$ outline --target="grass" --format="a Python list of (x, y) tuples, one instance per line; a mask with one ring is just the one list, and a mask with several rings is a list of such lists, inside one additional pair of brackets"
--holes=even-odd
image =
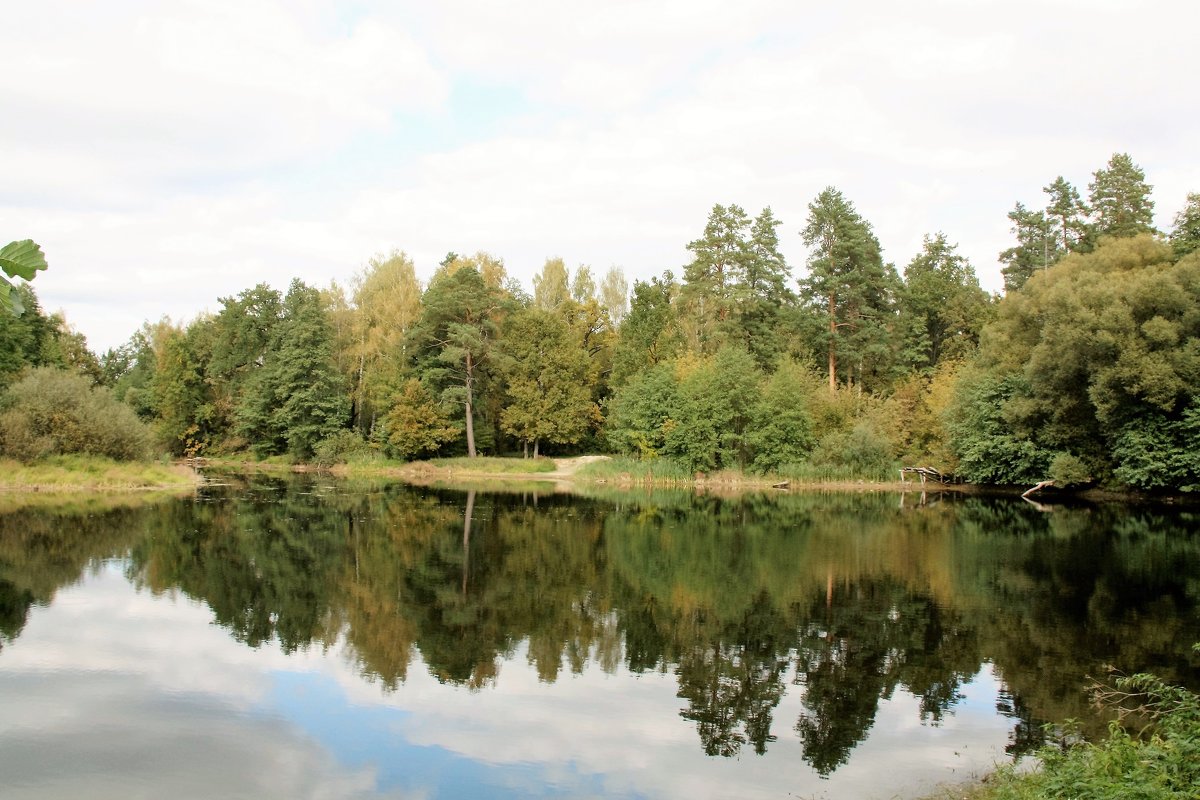
[(625, 456), (615, 456), (607, 460), (593, 462), (580, 467), (575, 476), (584, 481), (642, 484), (671, 485), (693, 484), (696, 476), (671, 459), (662, 458), (643, 460)]
[(482, 474), (516, 474), (553, 472), (556, 468), (553, 460), (545, 458), (532, 459), (488, 457), (459, 457), (451, 458), (434, 459), (428, 462), (432, 466), (445, 469)]
[[(846, 467), (828, 467), (799, 464), (786, 466), (767, 474), (757, 474), (734, 470), (725, 470), (705, 474), (703, 480), (710, 484), (751, 484), (763, 486), (787, 481), (800, 484), (867, 483), (895, 483), (899, 473), (890, 468), (864, 472)], [(697, 475), (669, 458), (657, 458), (646, 460), (625, 456), (615, 456), (608, 460), (584, 465), (576, 475), (583, 480), (643, 485), (648, 484), (666, 486), (692, 485), (697, 482)]]
[(11, 492), (119, 491), (192, 487), (201, 481), (195, 472), (184, 466), (161, 462), (120, 462), (102, 457), (72, 455), (53, 457), (30, 464), (0, 458), (0, 490)]

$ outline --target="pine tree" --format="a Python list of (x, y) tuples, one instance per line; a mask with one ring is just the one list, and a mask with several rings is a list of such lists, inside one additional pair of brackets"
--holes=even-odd
[(469, 266), (452, 271), (444, 270), (435, 275), (423, 296), (421, 317), (411, 330), (406, 345), (418, 374), (440, 392), (443, 401), (463, 406), (468, 452), (469, 457), (476, 457), (475, 417), (479, 386), (486, 376), (486, 366), (496, 334), (498, 318), (503, 308), (503, 296), (499, 291), (487, 285), (478, 271)]
[(1095, 172), (1093, 182), (1089, 184), (1089, 200), (1095, 220), (1096, 234), (1117, 237), (1128, 237), (1143, 233), (1153, 233), (1153, 202), (1150, 198), (1151, 188), (1145, 181), (1144, 172), (1134, 163), (1128, 154), (1118, 153), (1112, 156), (1107, 166)]
[(1019, 291), (1036, 271), (1047, 268), (1052, 262), (1053, 235), (1050, 222), (1043, 211), (1030, 211), (1019, 201), (1007, 216), (1013, 224), (1011, 231), (1016, 236), (1017, 244), (999, 254), (999, 260), (1005, 265), (1002, 269), (1006, 294)]
[(1185, 207), (1177, 214), (1174, 220), (1174, 226), (1169, 238), (1176, 258), (1181, 258), (1200, 249), (1200, 193), (1189, 193)]
[(725, 206), (714, 205), (701, 237), (686, 246), (694, 255), (692, 262), (686, 266), (679, 299), (681, 311), (690, 334), (692, 349), (702, 353), (714, 353), (724, 339), (726, 323), (734, 309), (734, 287), (744, 278), (750, 255), (746, 236), (751, 223), (744, 210), (736, 205)]
[(1048, 260), (1052, 263), (1068, 253), (1089, 249), (1089, 227), (1087, 221), (1088, 210), (1076, 188), (1060, 176), (1042, 190), (1049, 196), (1045, 214), (1050, 228), (1053, 241)]
[(901, 297), (901, 315), (908, 324), (907, 330), (910, 334), (908, 346), (914, 366), (931, 371), (943, 358), (963, 358), (975, 348), (989, 305), (987, 294), (980, 288), (974, 271), (969, 262), (956, 252), (956, 245), (950, 244), (942, 232), (932, 237), (925, 235), (922, 252), (915, 256), (905, 270), (905, 285)]
[(884, 264), (879, 243), (870, 226), (836, 188), (828, 187), (809, 206), (809, 219), (802, 233), (805, 244), (811, 248), (807, 277), (800, 281), (802, 299), (812, 309), (824, 315), (829, 389), (835, 392), (839, 375), (843, 375), (852, 383), (856, 377), (860, 386), (869, 375), (886, 373), (890, 356), (890, 329), (894, 293), (899, 281), (893, 268)]
[(781, 223), (767, 206), (755, 219), (751, 226), (743, 272), (733, 291), (736, 307), (736, 326), (741, 343), (754, 357), (760, 368), (767, 369), (773, 367), (782, 349), (780, 329), (784, 308), (794, 305), (795, 297), (787, 285), (790, 278), (790, 270), (778, 248), (778, 237), (776, 229)]

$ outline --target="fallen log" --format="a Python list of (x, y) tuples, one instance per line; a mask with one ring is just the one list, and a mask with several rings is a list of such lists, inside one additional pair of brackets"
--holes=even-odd
[(1046, 480), (1040, 482), (1034, 486), (1022, 493), (1021, 497), (1027, 499), (1031, 495), (1047, 488), (1055, 486), (1054, 480)]

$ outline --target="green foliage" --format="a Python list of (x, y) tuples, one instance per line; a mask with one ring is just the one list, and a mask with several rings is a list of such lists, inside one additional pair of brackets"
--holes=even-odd
[(900, 296), (900, 311), (907, 324), (908, 339), (905, 343), (912, 365), (920, 370), (933, 370), (944, 358), (961, 360), (972, 354), (977, 344), (979, 332), (987, 320), (990, 309), (989, 296), (981, 289), (970, 262), (955, 252), (957, 246), (949, 243), (944, 234), (940, 233), (933, 237), (925, 236), (922, 252), (916, 255), (905, 270), (905, 284)]
[(1093, 180), (1089, 185), (1089, 200), (1095, 219), (1096, 234), (1101, 236), (1128, 237), (1154, 232), (1153, 221), (1154, 202), (1150, 199), (1151, 187), (1146, 183), (1144, 173), (1132, 160), (1128, 154), (1118, 153), (1112, 156), (1106, 167), (1096, 171)]
[(1019, 375), (997, 376), (972, 372), (962, 376), (954, 402), (948, 412), (947, 426), (959, 463), (958, 474), (970, 482), (996, 484), (1031, 483), (1043, 480), (1051, 455), (1032, 440), (1028, 434), (1018, 430), (1005, 415), (1006, 405), (1027, 391), (1027, 385)]
[(983, 800), (1023, 800), (1037, 798), (1091, 798), (1095, 800), (1182, 800), (1196, 797), (1200, 786), (1200, 695), (1167, 683), (1153, 675), (1138, 674), (1117, 679), (1113, 690), (1102, 690), (1101, 696), (1133, 706), (1152, 720), (1151, 730), (1137, 736), (1115, 721), (1109, 725), (1108, 736), (1099, 742), (1088, 742), (1081, 736), (1078, 723), (1070, 720), (1055, 732), (1064, 744), (1044, 746), (1038, 753), (1040, 768), (1031, 773), (1019, 774), (1010, 768), (1000, 770), (991, 789), (982, 795)]
[(1039, 270), (1046, 269), (1053, 262), (1052, 253), (1056, 253), (1051, 224), (1043, 211), (1032, 211), (1019, 202), (1007, 215), (1012, 224), (1011, 231), (1017, 239), (1017, 244), (999, 254), (999, 260), (1004, 264), (1002, 271), (1006, 293), (1017, 292)]
[(1200, 193), (1188, 193), (1186, 205), (1174, 218), (1174, 224), (1169, 239), (1175, 254), (1176, 258), (1182, 258), (1200, 249)]
[(418, 379), (410, 378), (404, 382), (398, 392), (392, 397), (378, 434), (382, 440), (385, 452), (390, 456), (405, 459), (436, 451), (444, 444), (456, 440), (462, 433), (462, 429), (454, 425), (447, 411)]
[(338, 430), (317, 443), (313, 450), (313, 459), (319, 466), (328, 466), (347, 463), (359, 463), (377, 460), (381, 457), (378, 452), (354, 430)]
[(262, 368), (251, 375), (237, 413), (240, 431), (250, 439), (254, 450), (259, 457), (287, 452), (293, 459), (304, 460), (311, 456), (317, 443), (345, 426), (349, 415), (349, 405), (344, 386), (332, 360), (332, 335), (317, 291), (295, 279), (284, 300), (282, 319), (273, 327), (270, 344)]
[(1058, 453), (1051, 459), (1046, 472), (1058, 487), (1068, 487), (1092, 482), (1092, 475), (1087, 466), (1077, 457), (1069, 453)]
[(435, 275), (422, 299), (422, 313), (406, 341), (418, 374), (440, 393), (442, 401), (463, 406), (468, 455), (476, 456), (475, 419), (478, 390), (486, 385), (490, 376), (487, 364), (498, 329), (497, 322), (504, 309), (503, 295), (496, 289), (488, 285), (478, 271), (468, 266), (451, 271), (444, 270)]
[[(12, 241), (0, 249), (0, 267), (9, 278), (19, 277), (27, 281), (33, 280), (37, 271), (48, 269), (45, 257), (39, 246), (31, 240)], [(0, 309), (20, 317), (24, 310), (24, 300), (17, 287), (6, 278), (0, 277)]]
[(94, 387), (83, 377), (58, 369), (44, 367), (35, 369), (11, 386), (0, 401), (0, 453), (27, 462), (58, 455), (75, 453), (108, 457), (118, 460), (133, 460), (150, 456), (150, 433), (128, 407), (116, 401), (107, 389)]
[(638, 373), (616, 393), (609, 406), (606, 434), (609, 445), (619, 453), (635, 454), (641, 458), (655, 458), (664, 452), (668, 435), (677, 423), (673, 417), (678, 416), (679, 394), (672, 364), (659, 364)]
[(649, 282), (635, 281), (629, 313), (621, 326), (621, 335), (613, 355), (612, 387), (621, 387), (635, 375), (650, 367), (672, 360), (680, 354), (683, 344), (673, 303), (678, 288), (671, 273), (667, 271), (660, 277), (654, 277)]
[(686, 372), (678, 386), (678, 404), (674, 422), (666, 437), (664, 452), (694, 471), (709, 471), (717, 469), (746, 468), (751, 460), (750, 444), (746, 439), (755, 407), (761, 374), (750, 355), (740, 347), (726, 346), (713, 357), (700, 362)]
[(753, 410), (751, 423), (745, 438), (753, 453), (753, 468), (760, 472), (771, 472), (786, 464), (802, 462), (807, 458), (814, 444), (813, 424), (808, 409), (810, 395), (818, 388), (812, 374), (794, 361), (786, 361), (767, 380), (760, 397)]
[(589, 389), (587, 353), (575, 340), (566, 322), (552, 312), (535, 308), (512, 313), (505, 322), (504, 335), (497, 346), (496, 363), (505, 384), (508, 403), (500, 415), (502, 428), (526, 444), (533, 444), (535, 457), (541, 441), (559, 444), (577, 443), (589, 428), (594, 407)]
[(861, 421), (848, 431), (837, 431), (829, 433), (822, 437), (811, 454), (809, 463), (816, 468), (832, 468), (839, 471), (847, 477), (872, 480), (888, 480), (896, 474), (897, 464), (892, 454), (891, 442), (868, 421)]
[(1149, 410), (1139, 418), (1131, 419), (1111, 435), (1112, 453), (1117, 465), (1114, 471), (1116, 477), (1126, 484), (1147, 489), (1167, 489), (1176, 488), (1188, 492), (1200, 492), (1200, 400), (1193, 400), (1178, 418), (1174, 418), (1156, 410)]
[(22, 305), (22, 314), (0, 313), (0, 384), (7, 383), (24, 368), (47, 365), (46, 353), (49, 342), (54, 334), (54, 321), (43, 314), (34, 291), (27, 285), (21, 285), (13, 288), (11, 297)]
[(1009, 483), (1043, 479), (1055, 453), (1070, 453), (1083, 463), (1083, 472), (1102, 482), (1115, 477), (1139, 488), (1180, 488), (1193, 485), (1190, 453), (1196, 450), (1195, 432), (1184, 416), (1200, 385), (1200, 257), (1190, 256), (1174, 263), (1172, 250), (1154, 238), (1145, 236), (1106, 240), (1091, 254), (1070, 256), (1030, 281), (1021, 292), (1006, 297), (982, 338), (980, 372), (964, 380), (950, 429), (963, 465), (962, 474), (970, 480)]
[(891, 320), (899, 280), (893, 266), (884, 264), (880, 245), (870, 226), (837, 189), (828, 186), (809, 206), (809, 217), (801, 235), (811, 252), (808, 262), (808, 275), (800, 281), (801, 298), (810, 312), (822, 317), (828, 380), (832, 389), (839, 379), (872, 390), (881, 389), (891, 381), (893, 365)]

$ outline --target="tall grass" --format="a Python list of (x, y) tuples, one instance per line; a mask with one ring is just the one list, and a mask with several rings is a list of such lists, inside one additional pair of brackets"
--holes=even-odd
[(98, 456), (64, 455), (54, 456), (29, 464), (7, 459), (0, 460), (0, 489), (8, 491), (72, 491), (119, 490), (186, 487), (197, 485), (201, 480), (193, 471), (185, 467), (163, 462), (121, 462)]
[(489, 474), (507, 474), (546, 473), (555, 471), (555, 464), (552, 459), (544, 458), (529, 459), (519, 458), (477, 457), (460, 457), (435, 459), (429, 462), (432, 466), (465, 472)]
[(607, 460), (592, 462), (579, 468), (575, 477), (584, 480), (649, 484), (676, 483), (681, 484), (694, 482), (696, 476), (678, 463), (668, 458), (640, 459), (627, 456), (615, 456)]

